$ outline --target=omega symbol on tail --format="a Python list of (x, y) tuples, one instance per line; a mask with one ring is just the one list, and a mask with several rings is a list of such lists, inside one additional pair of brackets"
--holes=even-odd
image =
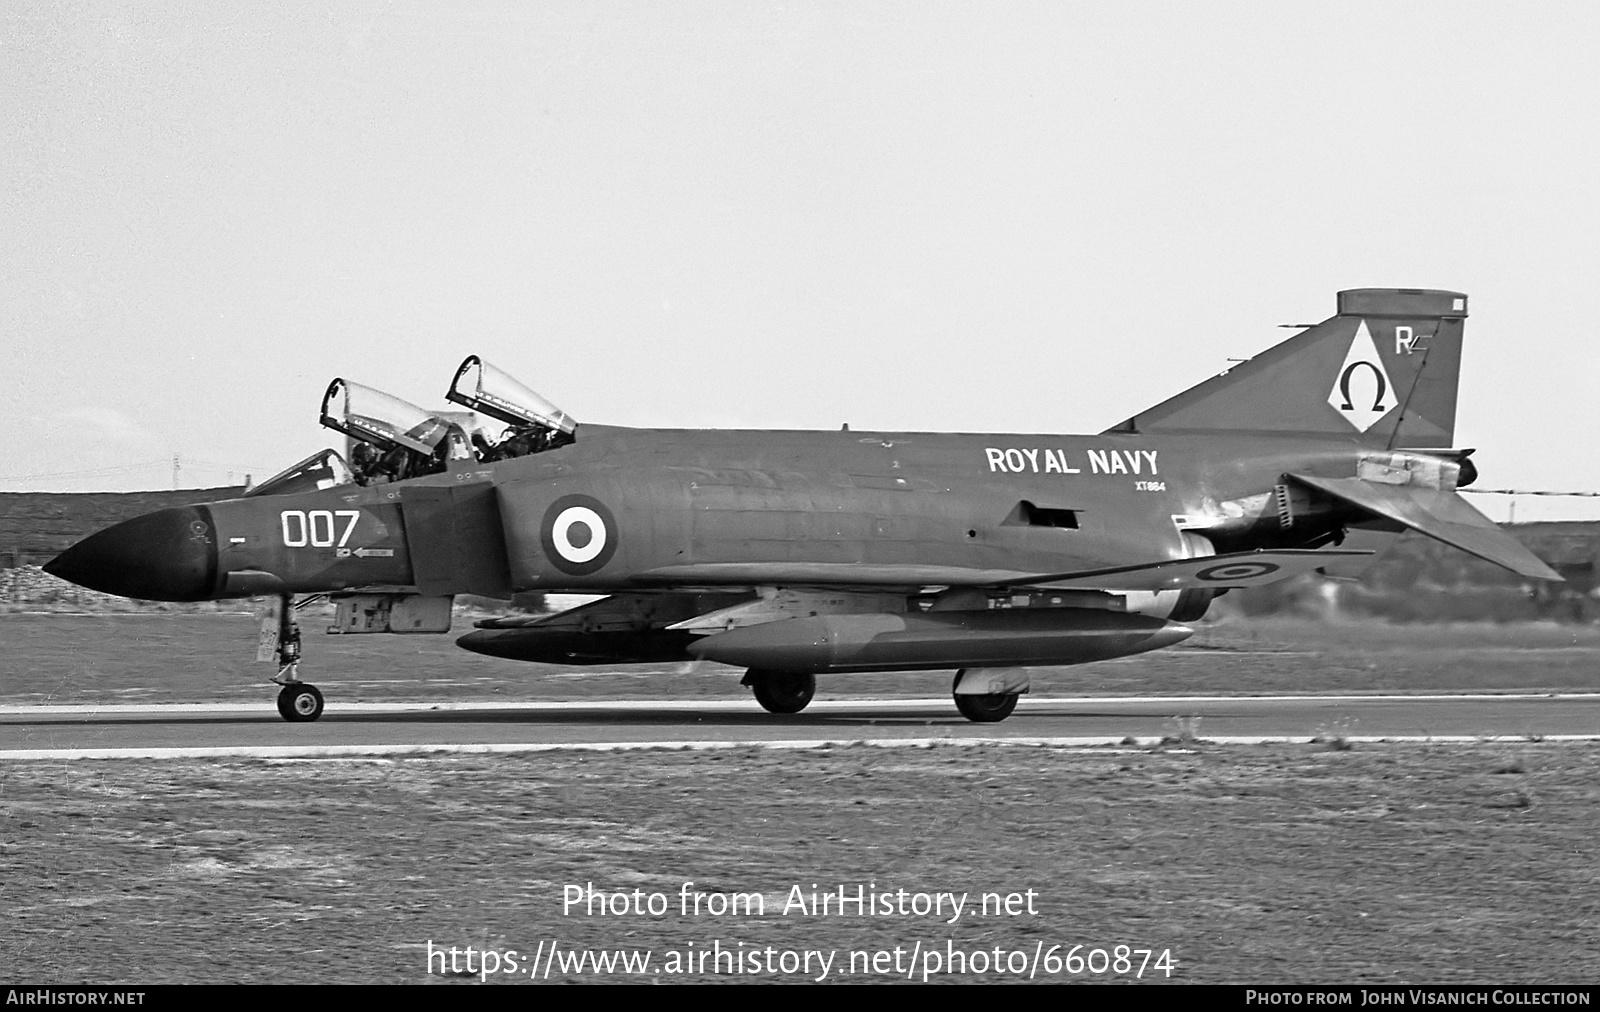
[(550, 562), (563, 572), (572, 575), (587, 575), (602, 569), (615, 553), (618, 540), (618, 530), (613, 514), (604, 504), (590, 496), (574, 494), (560, 497), (546, 510), (541, 527), (541, 543)]
[(1358, 431), (1365, 432), (1396, 407), (1393, 382), (1387, 372), (1366, 321), (1362, 320), (1351, 342), (1328, 396), (1328, 403)]
[(1381, 370), (1374, 362), (1358, 361), (1346, 367), (1340, 377), (1340, 390), (1345, 399), (1338, 409), (1342, 411), (1350, 411), (1355, 410), (1351, 397), (1350, 387), (1353, 377), (1357, 370), (1364, 366), (1371, 370), (1376, 384), (1376, 392), (1373, 399), (1373, 412), (1381, 412), (1385, 410), (1384, 399), (1387, 392), (1387, 381)]

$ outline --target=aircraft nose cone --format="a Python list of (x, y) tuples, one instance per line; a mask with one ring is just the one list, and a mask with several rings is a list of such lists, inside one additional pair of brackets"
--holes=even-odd
[(192, 506), (161, 510), (114, 525), (74, 545), (43, 567), (47, 573), (93, 590), (141, 600), (192, 601), (212, 598), (217, 566), (216, 538), (208, 509)]

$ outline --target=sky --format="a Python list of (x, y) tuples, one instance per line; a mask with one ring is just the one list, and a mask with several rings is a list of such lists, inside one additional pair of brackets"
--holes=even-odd
[[(1476, 447), (1482, 488), (1600, 491), (1595, 405), (1600, 353), (1586, 306), (1600, 271), (1600, 5), (1451, 3), (549, 2), (133, 3), (10, 0), (0, 11), (0, 383), (0, 491), (173, 488), (206, 486), (263, 477), (340, 438), (317, 424), (321, 393), (337, 375), (435, 408), (463, 357), (480, 354), (583, 421), (620, 425), (1075, 433), (1098, 431), (1286, 338), (1279, 324), (1324, 320), (1345, 287), (1436, 287), (1470, 294), (1456, 443)], [(1600, 518), (1600, 499), (1521, 497), (1516, 519)], [(1505, 520), (1509, 500), (1476, 495), (1474, 505)]]

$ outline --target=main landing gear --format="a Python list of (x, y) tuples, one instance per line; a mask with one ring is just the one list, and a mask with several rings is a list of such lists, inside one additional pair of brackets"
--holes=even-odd
[[(1016, 707), (1020, 694), (1017, 690), (1026, 691), (1028, 686), (1024, 673), (1017, 669), (962, 669), (957, 672), (952, 688), (954, 702), (960, 713), (970, 721), (981, 723), (999, 722), (1008, 717)], [(963, 682), (970, 680), (967, 692), (962, 692)], [(985, 688), (994, 689), (1000, 691), (982, 692)], [(977, 694), (969, 690), (978, 689)]]
[[(257, 658), (264, 660), (275, 660), (278, 665), (278, 675), (271, 680), (282, 686), (277, 698), (278, 712), (287, 722), (312, 722), (322, 715), (325, 702), (317, 687), (298, 679), (298, 665), (301, 655), (301, 633), (294, 615), (297, 606), (290, 595), (280, 595), (275, 623), (270, 615), (263, 624), (263, 637)], [(309, 597), (302, 605), (315, 599)]]
[(998, 722), (1009, 716), (1015, 708), (1019, 697), (1014, 694), (988, 694), (984, 695), (955, 695), (954, 700), (958, 709), (963, 716), (972, 721), (981, 723)]
[(802, 711), (812, 700), (815, 690), (815, 680), (814, 675), (756, 669), (749, 669), (741, 683), (750, 686), (758, 703), (769, 712), (777, 714), (793, 714)]
[[(1022, 669), (962, 669), (956, 676), (952, 691), (957, 710), (968, 720), (979, 723), (999, 722), (1010, 716), (1016, 707), (1021, 693), (1028, 690), (1026, 674)], [(815, 677), (809, 674), (751, 668), (740, 683), (751, 687), (758, 703), (769, 712), (777, 714), (794, 714), (803, 711), (811, 701), (815, 690)]]

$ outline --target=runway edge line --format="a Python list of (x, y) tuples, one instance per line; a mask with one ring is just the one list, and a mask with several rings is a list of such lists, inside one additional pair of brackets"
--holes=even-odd
[[(1155, 737), (1102, 736), (1094, 737), (840, 739), (705, 741), (658, 741), (590, 743), (524, 743), (301, 746), (232, 746), (137, 748), (0, 750), (0, 760), (33, 761), (92, 759), (192, 759), (203, 758), (328, 759), (387, 756), (466, 755), (554, 752), (703, 751), (755, 748), (774, 750), (803, 750), (860, 746), (878, 748), (929, 748), (937, 746), (974, 747), (988, 745), (1067, 748), (1101, 748), (1108, 746), (1148, 749), (1167, 744), (1176, 750), (1211, 745), (1326, 744), (1325, 738), (1297, 736), (1216, 736), (1187, 742)], [(1350, 744), (1486, 744), (1600, 741), (1600, 734), (1564, 735), (1530, 735), (1342, 736)]]

